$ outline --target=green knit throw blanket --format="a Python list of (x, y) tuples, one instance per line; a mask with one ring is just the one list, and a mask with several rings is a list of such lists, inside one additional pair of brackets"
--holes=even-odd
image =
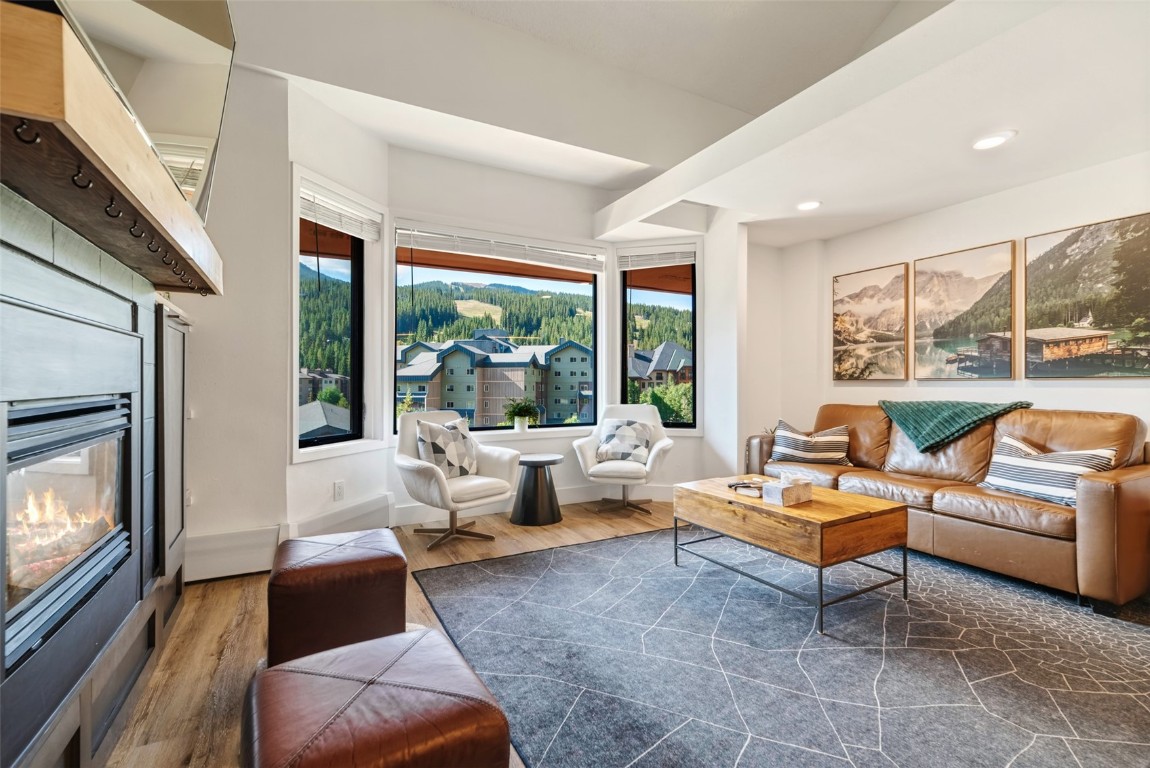
[(879, 404), (885, 412), (915, 444), (919, 451), (926, 453), (934, 451), (953, 440), (969, 432), (979, 425), (1013, 410), (1033, 407), (1033, 402), (1017, 401), (1009, 403), (993, 403), (962, 401), (927, 401), (903, 402), (880, 400)]

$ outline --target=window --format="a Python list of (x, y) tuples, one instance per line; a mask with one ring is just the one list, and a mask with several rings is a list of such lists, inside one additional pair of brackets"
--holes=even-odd
[(561, 398), (555, 398), (553, 403), (557, 405), (561, 403)]
[(555, 372), (554, 370), (554, 376), (557, 377), (561, 377), (562, 375), (562, 371), (560, 371), (556, 370)]
[(359, 439), (363, 436), (363, 268), (364, 240), (302, 216), (299, 220), (298, 366), (299, 370), (298, 403), (298, 447), (303, 448)]
[(585, 357), (580, 357), (580, 362), (585, 363), (588, 361), (587, 357), (583, 356)]
[(418, 392), (422, 393), (426, 392), (427, 387), (425, 386), (427, 385), (418, 385)]
[(623, 359), (622, 403), (651, 403), (658, 408), (665, 426), (691, 428), (696, 424), (694, 343), (696, 336), (695, 293), (695, 245), (678, 244), (673, 245), (620, 248), (616, 251), (620, 268), (623, 272)]
[[(602, 271), (602, 260), (593, 249), (555, 250), (464, 235), (462, 231), (445, 234), (402, 225), (396, 228), (396, 342), (398, 372), (422, 366), (430, 372), (452, 344), (474, 361), (465, 373), (483, 379), (500, 378), (494, 393), (507, 398), (530, 398), (544, 404), (547, 385), (555, 365), (563, 360), (594, 359), (596, 292), (596, 273)], [(590, 391), (579, 399), (582, 408), (568, 409), (561, 415), (543, 409), (541, 427), (558, 425), (577, 414), (581, 423), (594, 423), (596, 412), (594, 397)], [(475, 402), (464, 403), (465, 415), (480, 428), (511, 428), (498, 416), (489, 420), (483, 411), (493, 405), (498, 412), (502, 400), (483, 400), (479, 413), (471, 411)], [(472, 393), (480, 383), (484, 393), (492, 392), (490, 386), (472, 377), (471, 382), (456, 380)], [(427, 400), (434, 403), (440, 383), (434, 379)], [(434, 350), (429, 349), (419, 342), (434, 343)]]
[(449, 376), (454, 375), (454, 368), (448, 368), (447, 371), (447, 373)]
[[(570, 386), (569, 384), (569, 389), (573, 391), (574, 390), (576, 389), (576, 385), (572, 384)], [(556, 388), (559, 389), (560, 387), (559, 388), (558, 384)]]
[(453, 408), (454, 406), (454, 402), (452, 401), (447, 401), (444, 405), (448, 408)]
[(446, 385), (446, 391), (449, 392), (454, 392), (454, 384), (450, 384)]
[(562, 386), (560, 384), (556, 384), (555, 386), (554, 384), (554, 389), (557, 391), (561, 390)]

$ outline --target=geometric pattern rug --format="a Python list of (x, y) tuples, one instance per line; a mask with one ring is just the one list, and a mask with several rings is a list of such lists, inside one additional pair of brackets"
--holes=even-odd
[[(825, 609), (825, 635), (815, 633), (815, 608), (687, 553), (673, 566), (672, 531), (665, 530), (417, 572), (415, 576), (457, 647), (499, 700), (510, 721), (513, 743), (526, 765), (537, 767), (797, 766), (801, 768), (1150, 767), (1150, 627), (1095, 614), (1065, 595), (911, 551), (907, 602), (898, 583)], [(815, 569), (723, 537), (694, 547), (801, 593), (815, 593)], [(875, 581), (875, 572), (847, 563), (826, 572), (827, 597)], [(868, 559), (899, 571), (901, 556), (894, 550)], [(696, 528), (682, 528), (681, 541), (712, 535)]]

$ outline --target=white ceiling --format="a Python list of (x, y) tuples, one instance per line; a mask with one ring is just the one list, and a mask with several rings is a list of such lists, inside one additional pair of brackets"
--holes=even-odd
[(295, 76), (287, 78), (322, 103), (384, 139), (392, 145), (489, 166), (604, 188), (630, 188), (645, 182), (658, 173), (645, 164), (593, 150), (491, 125), (457, 116)]
[[(459, 0), (442, 4), (626, 71), (633, 72), (756, 117), (855, 58), (872, 44), (875, 34), (889, 36), (901, 29), (883, 23), (894, 22), (904, 28), (946, 3), (934, 2), (901, 3), (896, 0), (808, 0), (677, 2), (662, 0), (581, 0), (577, 2), (541, 2), (537, 0)], [(908, 6), (909, 14), (891, 14), (897, 6)]]
[[(506, 78), (471, 78), (484, 94), (474, 98), (458, 90), (458, 78), (416, 80), (419, 70), (388, 83), (393, 90), (418, 81), (420, 93), (389, 99), (355, 90), (306, 79), (302, 68), (292, 78), (302, 90), (395, 145), (531, 174), (613, 189), (642, 184), (596, 214), (596, 233), (607, 240), (649, 237), (673, 227), (658, 214), (683, 201), (744, 212), (753, 241), (778, 246), (837, 236), (1150, 149), (1150, 2), (963, 0), (946, 3), (882, 2), (550, 2), (512, 1), (415, 4), (408, 15), (427, 8), (424, 29), (446, 29), (475, 56), (478, 51), (511, 67)], [(683, 127), (662, 118), (639, 125), (583, 108), (614, 71), (637, 117), (665, 103), (668, 86), (693, 93), (699, 108), (769, 110), (717, 141), (712, 137), (671, 168), (637, 163), (633, 151), (594, 151), (605, 125), (631, 141), (615, 142), (616, 148), (648, 143)], [(523, 121), (498, 126), (478, 115), (475, 105), (492, 103), (533, 106), (527, 87), (564, 110), (540, 130)], [(1008, 127), (1021, 131), (1017, 140), (996, 151), (975, 154), (969, 147), (976, 137)], [(515, 80), (525, 65), (561, 48), (564, 55), (541, 63), (533, 81)], [(387, 37), (404, 40), (407, 17), (394, 12)], [(793, 205), (811, 197), (824, 203), (815, 213), (798, 214)], [(545, 92), (537, 88), (560, 73), (567, 79)], [(460, 64), (432, 59), (438, 74)], [(252, 14), (251, 27), (268, 18), (265, 12)], [(288, 3), (276, 13), (292, 13), (299, 5)], [(265, 3), (243, 4), (258, 12)]]

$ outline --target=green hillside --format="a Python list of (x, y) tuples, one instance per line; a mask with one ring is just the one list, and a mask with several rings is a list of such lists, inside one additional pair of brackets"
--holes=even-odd
[(992, 332), (1004, 332), (1012, 330), (1010, 322), (1011, 314), (1012, 271), (1008, 271), (997, 280), (986, 293), (965, 311), (935, 328), (931, 336), (937, 339), (960, 338)]

